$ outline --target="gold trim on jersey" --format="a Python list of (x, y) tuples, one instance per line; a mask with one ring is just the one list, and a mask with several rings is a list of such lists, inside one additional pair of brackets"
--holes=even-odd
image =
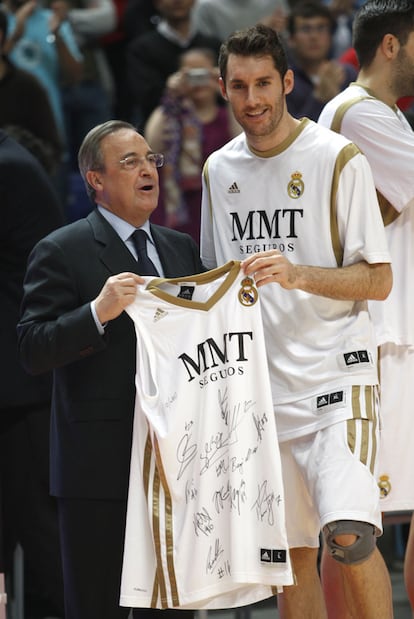
[(304, 130), (311, 121), (307, 118), (302, 118), (297, 125), (292, 133), (287, 136), (281, 143), (274, 147), (268, 150), (264, 151), (259, 151), (247, 143), (249, 150), (255, 155), (261, 158), (268, 158), (273, 157), (281, 153), (290, 147), (290, 146)]
[[(146, 289), (155, 296), (173, 305), (179, 306), (191, 309), (198, 309), (206, 311), (210, 310), (225, 294), (234, 282), (240, 272), (240, 261), (232, 260), (222, 266), (197, 275), (174, 278), (154, 278), (148, 284)], [(204, 302), (194, 301), (182, 298), (178, 298), (164, 291), (161, 287), (164, 283), (175, 284), (179, 285), (192, 283), (200, 285), (213, 282), (227, 273), (228, 274), (226, 278), (208, 300)]]
[(204, 164), (202, 172), (202, 176), (204, 177), (208, 191), (209, 199), (209, 205), (210, 215), (213, 220), (213, 210), (211, 193), (211, 189), (209, 175), (209, 159), (208, 157)]
[[(341, 134), (341, 130), (343, 119), (347, 111), (355, 104), (364, 100), (374, 100), (378, 98), (364, 86), (362, 86), (368, 93), (368, 95), (360, 95), (344, 102), (338, 107), (333, 117), (331, 124), (330, 129)], [(377, 190), (377, 196), (384, 225), (386, 226), (393, 222), (400, 214), (390, 202)]]
[(157, 560), (157, 569), (160, 598), (162, 607), (164, 607), (164, 601), (167, 600), (166, 584), (162, 568), (162, 558), (160, 532), (160, 517), (161, 512), (160, 489), (161, 485), (160, 478), (156, 467), (153, 476), (152, 499), (152, 519), (154, 543)]
[(364, 100), (375, 98), (369, 95), (359, 95), (351, 99), (344, 101), (336, 110), (331, 123), (330, 129), (338, 133), (341, 133), (341, 130), (343, 119), (347, 111), (355, 104)]
[[(174, 551), (173, 528), (173, 509), (171, 496), (164, 469), (157, 439), (154, 436), (154, 443), (157, 465), (157, 469), (163, 490), (164, 494), (164, 519), (166, 546), (166, 553), (168, 574), (171, 592), (171, 598), (172, 606), (179, 606), (180, 604), (174, 566)], [(161, 595), (162, 608), (166, 608), (170, 605), (166, 596), (165, 601)]]
[(385, 226), (389, 225), (398, 218), (401, 213), (397, 211), (393, 205), (377, 190), (377, 196), (384, 225)]
[[(147, 501), (149, 493), (151, 471), (152, 469), (152, 525), (156, 559), (156, 572), (154, 578), (151, 602), (151, 608), (157, 608), (158, 598), (163, 609), (173, 606), (179, 606), (180, 604), (174, 564), (174, 550), (172, 516), (172, 501), (161, 459), (157, 440), (154, 436), (154, 447), (148, 434), (145, 447), (143, 474), (144, 489)], [(169, 600), (163, 565), (164, 553), (166, 557), (168, 577), (171, 595)], [(164, 530), (166, 550), (163, 554), (161, 539), (161, 526)]]
[(336, 206), (337, 198), (337, 194), (340, 176), (345, 165), (355, 156), (360, 153), (358, 147), (352, 143), (348, 143), (339, 153), (336, 159), (332, 180), (330, 202), (330, 224), (332, 245), (338, 267), (342, 266), (343, 260), (343, 248), (340, 239), (337, 216), (337, 210)]

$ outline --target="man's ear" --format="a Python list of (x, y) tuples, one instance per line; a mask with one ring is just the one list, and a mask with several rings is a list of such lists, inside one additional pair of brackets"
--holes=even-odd
[(385, 34), (380, 45), (380, 49), (386, 58), (390, 60), (394, 59), (397, 55), (401, 47), (401, 45), (397, 37), (393, 35), (388, 33), (389, 34)]
[(219, 85), (221, 93), (223, 97), (226, 101), (228, 101), (227, 92), (226, 94), (226, 89), (224, 81), (222, 77), (219, 77)]
[(99, 190), (102, 188), (102, 184), (101, 179), (99, 172), (92, 170), (90, 170), (86, 172), (86, 179), (89, 185), (95, 189), (95, 190)]
[(287, 95), (291, 93), (294, 87), (294, 74), (292, 70), (288, 69), (285, 74), (283, 80), (284, 94)]

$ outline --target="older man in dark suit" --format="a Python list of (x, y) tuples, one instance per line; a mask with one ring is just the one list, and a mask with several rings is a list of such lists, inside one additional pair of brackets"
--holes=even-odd
[[(36, 246), (29, 261), (19, 333), (20, 354), (26, 368), (33, 373), (54, 370), (51, 447), (51, 491), (58, 499), (64, 572), (66, 619), (125, 619), (130, 611), (119, 607), (119, 596), (135, 392), (136, 343), (133, 323), (123, 310), (134, 300), (137, 283), (142, 283), (141, 275), (156, 271), (167, 277), (189, 275), (203, 270), (197, 246), (189, 236), (161, 227), (149, 224), (149, 217), (156, 207), (159, 193), (157, 168), (162, 164), (162, 156), (153, 153), (144, 139), (130, 124), (120, 121), (110, 121), (92, 129), (85, 138), (79, 153), (79, 166), (89, 194), (98, 207), (86, 218), (73, 223), (50, 235)], [(134, 610), (134, 616), (153, 618), (160, 611), (165, 618), (178, 611)], [(136, 230), (145, 231), (143, 247), (138, 247), (134, 240)]]

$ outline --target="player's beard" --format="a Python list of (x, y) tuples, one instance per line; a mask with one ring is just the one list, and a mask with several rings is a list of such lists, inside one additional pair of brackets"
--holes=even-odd
[(398, 61), (395, 68), (392, 80), (393, 91), (397, 98), (405, 96), (414, 96), (414, 61), (407, 53), (405, 48), (401, 47), (398, 53), (397, 60)]
[(270, 109), (271, 111), (267, 118), (262, 123), (249, 122), (248, 117), (245, 117), (241, 120), (238, 121), (242, 126), (247, 136), (251, 136), (257, 138), (263, 138), (276, 134), (283, 119), (285, 108), (285, 99), (283, 95), (275, 102), (275, 105)]

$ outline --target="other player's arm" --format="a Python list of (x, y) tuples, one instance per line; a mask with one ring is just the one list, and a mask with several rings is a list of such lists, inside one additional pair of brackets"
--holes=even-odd
[(253, 275), (258, 287), (270, 283), (276, 283), (286, 289), (299, 289), (312, 294), (340, 300), (365, 300), (369, 299), (384, 300), (391, 291), (392, 283), (392, 271), (390, 263), (380, 263), (370, 264), (365, 261), (361, 261), (352, 265), (338, 268), (328, 268), (293, 264), (276, 249), (252, 255), (241, 264), (246, 275)]

